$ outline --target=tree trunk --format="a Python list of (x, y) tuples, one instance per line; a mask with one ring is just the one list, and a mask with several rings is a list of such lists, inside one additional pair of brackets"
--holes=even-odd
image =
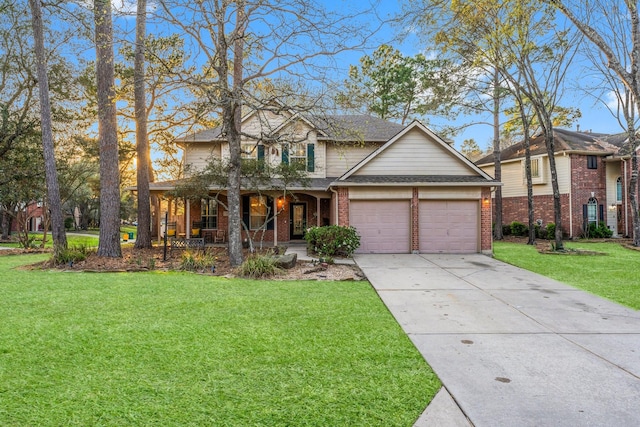
[(535, 229), (533, 189), (531, 169), (531, 156), (530, 147), (529, 124), (529, 118), (526, 113), (524, 106), (524, 101), (519, 91), (516, 94), (516, 101), (518, 105), (520, 117), (523, 124), (523, 129), (525, 153), (525, 174), (527, 186), (528, 225), (529, 229), (529, 235), (527, 244), (534, 245), (536, 237), (535, 233)]
[(58, 259), (61, 254), (67, 247), (66, 233), (64, 227), (64, 218), (59, 188), (52, 131), (51, 110), (49, 96), (49, 88), (47, 72), (46, 57), (44, 48), (42, 14), (40, 0), (29, 0), (32, 16), (38, 79), (42, 140), (48, 203), (50, 214), (52, 229), (54, 259)]
[(561, 204), (557, 172), (555, 161), (553, 129), (550, 118), (545, 118), (539, 122), (544, 123), (543, 129), (549, 162), (551, 176), (554, 207), (555, 235), (555, 250), (558, 251), (564, 250), (562, 235), (562, 227)]
[(638, 215), (638, 202), (637, 198), (638, 180), (638, 159), (636, 151), (637, 147), (637, 138), (635, 134), (635, 130), (632, 122), (628, 122), (628, 132), (629, 142), (632, 148), (631, 155), (631, 177), (629, 183), (629, 199), (631, 207), (632, 219), (632, 227), (633, 231), (632, 236), (634, 246), (640, 246), (640, 219)]
[(149, 173), (150, 161), (147, 128), (147, 119), (145, 85), (145, 46), (146, 24), (146, 0), (138, 0), (137, 7), (136, 30), (136, 40), (134, 66), (134, 88), (136, 131), (137, 167), (137, 201), (138, 207), (137, 222), (138, 220), (135, 248), (151, 248), (151, 212), (149, 182)]
[(100, 174), (100, 226), (98, 256), (111, 257), (121, 257), (120, 234), (120, 210), (119, 167), (116, 114), (114, 79), (114, 64), (112, 19), (110, 0), (94, 0), (95, 37), (96, 47), (97, 103), (98, 108), (99, 130)]
[[(495, 179), (501, 182), (501, 160), (500, 137), (500, 106), (499, 75), (497, 67), (494, 71), (493, 82), (493, 118), (494, 122), (493, 135), (493, 146)], [(495, 240), (503, 240), (503, 232), (502, 228), (503, 218), (502, 219), (503, 204), (501, 186), (496, 186), (494, 201), (495, 211), (495, 220), (493, 234)]]
[(235, 35), (235, 40), (233, 48), (233, 85), (230, 104), (224, 107), (225, 111), (225, 122), (228, 126), (228, 136), (230, 155), (228, 191), (229, 219), (229, 257), (231, 266), (238, 266), (243, 263), (240, 200), (241, 166), (241, 101), (243, 94), (243, 84), (242, 80), (243, 72), (244, 38), (245, 14), (243, 1), (238, 1), (236, 24), (234, 31)]
[(529, 127), (526, 123), (523, 128), (524, 129), (525, 153), (525, 167), (527, 186), (527, 195), (528, 217), (529, 236), (527, 244), (531, 245), (535, 245), (536, 236), (535, 233), (534, 205), (533, 188), (531, 170), (531, 159), (530, 144)]
[(11, 231), (11, 223), (12, 225), (11, 217), (5, 209), (1, 209), (1, 235), (0, 240), (4, 241), (9, 240)]

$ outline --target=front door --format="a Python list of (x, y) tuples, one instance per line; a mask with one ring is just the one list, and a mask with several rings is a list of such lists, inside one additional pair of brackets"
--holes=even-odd
[(305, 234), (306, 226), (306, 203), (290, 203), (290, 239), (303, 239)]
[(623, 206), (619, 204), (617, 206), (617, 234), (621, 236), (625, 234), (624, 230), (623, 211)]

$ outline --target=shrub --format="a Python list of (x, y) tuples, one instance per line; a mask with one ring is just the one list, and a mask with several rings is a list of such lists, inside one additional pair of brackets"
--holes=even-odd
[(351, 257), (355, 251), (360, 245), (360, 237), (357, 233), (356, 229), (352, 227), (345, 227), (334, 225), (329, 226), (313, 227), (307, 230), (305, 237), (309, 251), (315, 253), (324, 258), (332, 258), (338, 256)]
[(590, 223), (587, 232), (587, 237), (594, 238), (607, 238), (612, 236), (613, 232), (607, 226), (603, 221), (597, 225), (593, 223)]
[(216, 258), (211, 254), (204, 251), (197, 251), (185, 250), (182, 254), (180, 265), (180, 269), (186, 271), (195, 271), (200, 272), (208, 270), (213, 270), (215, 267), (215, 262)]
[(511, 235), (511, 228), (510, 224), (503, 224), (502, 226), (503, 236), (507, 236)]
[(71, 264), (85, 260), (92, 251), (87, 245), (80, 244), (82, 245), (74, 245), (61, 251), (53, 260), (54, 263), (59, 265), (66, 264)]
[(66, 230), (70, 230), (73, 227), (74, 223), (74, 219), (71, 217), (67, 217), (64, 221), (64, 226)]
[(281, 269), (277, 265), (277, 260), (272, 254), (262, 255), (255, 254), (250, 256), (238, 267), (237, 274), (243, 277), (256, 279), (270, 277), (275, 275), (281, 272)]
[(528, 227), (524, 224), (520, 222), (516, 221), (513, 221), (510, 226), (511, 230), (511, 234), (515, 236), (527, 236), (528, 234)]
[(556, 228), (555, 223), (548, 223), (546, 226), (546, 237), (547, 239), (554, 240), (555, 238), (555, 230)]
[(544, 229), (538, 224), (534, 224), (534, 235), (536, 239), (538, 238), (542, 238), (541, 236), (542, 234), (546, 234)]

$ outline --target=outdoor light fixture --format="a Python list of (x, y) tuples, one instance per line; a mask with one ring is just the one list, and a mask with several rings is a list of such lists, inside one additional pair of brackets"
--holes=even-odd
[(483, 199), (483, 203), (484, 205), (488, 205), (490, 200), (489, 199), (488, 197), (484, 197)]
[(612, 204), (607, 208), (611, 211), (615, 211), (617, 209), (617, 205), (616, 204)]

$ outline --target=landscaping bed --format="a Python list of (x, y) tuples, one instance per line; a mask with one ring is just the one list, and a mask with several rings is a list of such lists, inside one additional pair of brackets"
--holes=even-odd
[[(131, 246), (122, 246), (122, 258), (99, 257), (93, 252), (88, 254), (85, 260), (58, 266), (53, 266), (49, 260), (25, 268), (54, 268), (69, 271), (102, 272), (130, 272), (155, 270), (166, 271), (177, 271), (182, 269), (181, 264), (182, 257), (189, 252), (183, 250), (171, 251), (167, 247), (167, 257), (164, 261), (164, 247), (156, 246), (150, 249), (136, 249)], [(353, 265), (321, 264), (298, 261), (294, 268), (284, 270), (274, 278), (281, 280), (361, 280), (365, 278), (360, 269)], [(203, 274), (217, 276), (236, 277), (236, 271), (230, 264), (227, 249), (220, 247), (207, 247), (205, 252), (215, 258), (215, 270), (203, 269), (197, 272)], [(32, 253), (34, 250), (8, 249), (0, 251), (0, 256), (13, 254)], [(244, 254), (245, 258), (250, 255), (247, 249)]]

